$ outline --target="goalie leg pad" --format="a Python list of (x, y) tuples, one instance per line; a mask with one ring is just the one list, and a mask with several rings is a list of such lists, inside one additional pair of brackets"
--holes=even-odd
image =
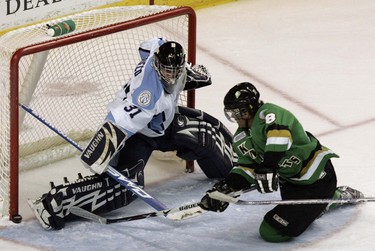
[(122, 129), (110, 121), (106, 121), (93, 137), (87, 147), (82, 151), (81, 156), (81, 160), (85, 167), (90, 169), (92, 172), (100, 174), (104, 172), (109, 164), (111, 160), (123, 147), (127, 138), (127, 133)]
[(137, 198), (131, 191), (128, 191), (115, 181), (106, 175), (94, 175), (79, 179), (75, 183), (64, 184), (54, 187), (47, 193), (43, 195), (40, 199), (34, 200), (29, 200), (29, 204), (43, 228), (47, 230), (54, 229), (62, 229), (65, 225), (66, 221), (77, 219), (77, 216), (70, 214), (69, 210), (71, 206), (77, 206), (94, 213), (105, 213), (122, 207), (128, 204)]
[[(29, 199), (28, 203), (30, 207), (33, 211), (36, 217), (41, 224), (42, 227), (46, 230), (57, 229), (61, 229), (63, 228), (65, 224), (63, 218), (58, 215), (61, 211), (61, 201), (56, 203), (56, 201), (53, 202), (48, 200), (52, 199), (52, 197), (47, 198), (48, 194), (44, 194), (40, 199), (33, 200)], [(60, 200), (59, 196), (58, 195), (57, 198), (53, 198), (53, 200), (58, 199), (56, 200)], [(54, 206), (51, 205), (54, 204)]]
[(202, 170), (208, 178), (225, 178), (233, 166), (234, 152), (231, 145), (232, 141), (232, 135), (228, 131), (218, 120), (207, 114), (200, 111), (195, 113), (200, 115), (193, 118), (194, 113), (184, 113), (188, 115), (179, 114), (175, 116), (173, 132), (175, 144), (177, 147), (177, 155), (186, 160), (196, 160)]

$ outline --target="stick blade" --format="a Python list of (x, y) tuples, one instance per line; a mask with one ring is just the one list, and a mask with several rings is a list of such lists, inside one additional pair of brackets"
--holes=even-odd
[(166, 210), (165, 215), (166, 218), (173, 220), (182, 220), (191, 218), (199, 216), (206, 212), (208, 212), (207, 211), (200, 207), (199, 203), (192, 203), (194, 204), (189, 204), (181, 206), (177, 208), (169, 209), (171, 210)]

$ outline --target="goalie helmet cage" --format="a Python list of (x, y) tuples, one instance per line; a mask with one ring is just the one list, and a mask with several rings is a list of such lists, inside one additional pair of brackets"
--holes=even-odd
[[(72, 139), (85, 145), (106, 116), (106, 104), (114, 98), (114, 94), (126, 83), (140, 59), (137, 48), (142, 41), (155, 37), (162, 37), (180, 42), (186, 50), (189, 62), (195, 65), (196, 43), (196, 16), (193, 8), (168, 6), (145, 5), (139, 6), (115, 7), (90, 11), (30, 26), (12, 31), (0, 37), (0, 79), (2, 87), (0, 109), (1, 126), (0, 135), (0, 197), (1, 215), (9, 215), (10, 220), (19, 214), (19, 172), (32, 166), (49, 163), (78, 153), (75, 149), (41, 123), (30, 116), (25, 116), (25, 111), (19, 108), (19, 104), (30, 106), (37, 114), (63, 132)], [(71, 20), (75, 26), (69, 34), (53, 37), (47, 35), (48, 26), (60, 24), (67, 20)], [(180, 96), (180, 105), (194, 107), (195, 99), (195, 91), (189, 91)], [(186, 168), (191, 171), (193, 167), (193, 162), (186, 162)]]

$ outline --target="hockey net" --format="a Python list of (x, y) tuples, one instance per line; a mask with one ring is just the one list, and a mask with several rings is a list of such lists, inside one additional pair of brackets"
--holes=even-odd
[[(19, 172), (78, 154), (76, 149), (39, 121), (20, 108), (19, 103), (28, 106), (39, 116), (79, 144), (84, 146), (103, 121), (107, 112), (106, 104), (114, 98), (114, 94), (126, 83), (140, 59), (138, 52), (139, 45), (142, 41), (155, 37), (162, 37), (180, 42), (186, 50), (189, 62), (195, 64), (195, 32), (196, 24), (194, 11), (188, 7), (154, 6), (139, 6), (117, 7), (90, 11), (30, 26), (12, 31), (0, 37), (0, 72), (1, 90), (0, 117), (1, 121), (0, 140), (0, 191), (1, 215), (9, 215), (10, 219), (18, 213), (18, 186)], [(67, 34), (55, 37), (47, 35), (47, 26), (63, 22), (71, 19), (75, 25), (75, 30)], [(194, 106), (194, 91), (181, 95), (180, 105)]]

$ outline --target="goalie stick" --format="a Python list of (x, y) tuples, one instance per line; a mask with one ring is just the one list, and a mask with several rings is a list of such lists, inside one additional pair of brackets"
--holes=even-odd
[(167, 219), (176, 220), (181, 220), (195, 217), (201, 215), (207, 211), (200, 207), (199, 203), (193, 203), (191, 204), (185, 205), (175, 208), (147, 213), (130, 216), (117, 218), (106, 218), (90, 212), (84, 209), (74, 206), (72, 206), (69, 210), (72, 214), (90, 220), (94, 221), (101, 224), (110, 224), (115, 223), (126, 222), (162, 216), (166, 217)]
[(333, 204), (354, 204), (364, 202), (375, 202), (375, 197), (367, 197), (352, 199), (311, 199), (289, 200), (268, 200), (254, 201), (242, 200), (216, 191), (209, 194), (210, 197), (214, 199), (223, 201), (239, 205), (288, 205), (311, 204), (328, 204), (326, 203)]
[[(163, 216), (169, 219), (176, 221), (196, 217), (201, 215), (207, 211), (200, 206), (200, 202), (196, 202), (189, 204), (183, 205), (175, 208), (153, 212), (136, 215), (124, 217), (116, 218), (106, 218), (90, 212), (84, 209), (74, 206), (70, 207), (69, 211), (73, 214), (82, 218), (94, 221), (101, 224), (108, 224), (124, 222), (145, 219), (153, 217)], [(256, 189), (255, 185), (249, 188), (249, 189), (238, 191), (231, 193), (231, 196), (237, 196), (243, 193), (249, 192)]]
[[(114, 179), (120, 184), (134, 193), (149, 205), (155, 209), (159, 211), (168, 209), (168, 207), (159, 201), (154, 198), (145, 191), (140, 187), (111, 166), (109, 166), (106, 172), (108, 175)], [(23, 109), (60, 136), (61, 137), (81, 152), (83, 151), (83, 148), (77, 143), (71, 139), (66, 135), (62, 132), (53, 126), (34, 112), (32, 109), (22, 104), (19, 104)]]

